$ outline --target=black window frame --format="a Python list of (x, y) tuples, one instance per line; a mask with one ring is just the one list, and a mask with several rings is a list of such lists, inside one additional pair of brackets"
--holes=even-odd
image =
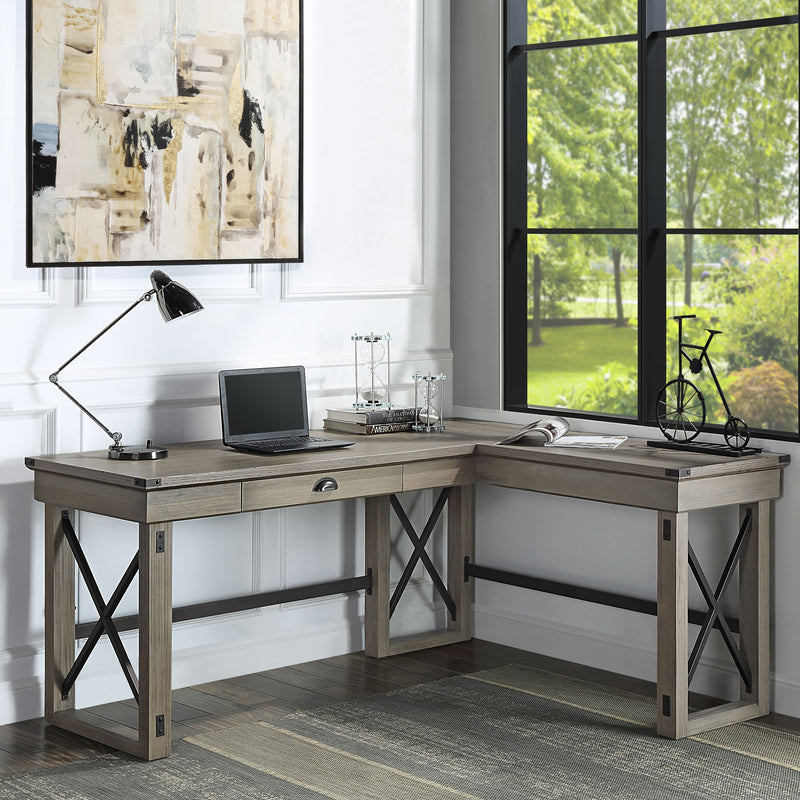
[[(527, 240), (530, 233), (562, 234), (615, 233), (637, 234), (638, 244), (638, 387), (638, 415), (634, 418), (577, 409), (557, 409), (563, 416), (655, 427), (656, 398), (665, 381), (667, 362), (664, 322), (667, 304), (666, 257), (667, 236), (685, 233), (735, 235), (790, 235), (800, 240), (799, 228), (667, 228), (667, 42), (668, 38), (798, 23), (798, 14), (679, 28), (667, 28), (666, 0), (639, 0), (637, 33), (542, 43), (527, 43), (527, 0), (504, 0), (503, 40), (503, 176), (504, 180), (503, 237), (503, 409), (518, 412), (542, 413), (543, 407), (528, 404), (527, 365)], [(638, 228), (528, 228), (527, 203), (527, 56), (528, 51), (608, 44), (618, 42), (637, 42), (638, 50)], [(800, 433), (758, 429), (752, 433), (760, 438), (800, 442)], [(721, 430), (723, 426), (709, 425), (709, 430)]]

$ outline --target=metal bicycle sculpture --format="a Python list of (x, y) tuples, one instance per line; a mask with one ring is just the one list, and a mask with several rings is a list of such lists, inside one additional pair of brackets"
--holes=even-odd
[(725, 441), (732, 450), (743, 450), (750, 440), (750, 430), (741, 418), (733, 416), (708, 355), (708, 350), (714, 336), (723, 332), (707, 328), (708, 338), (703, 346), (683, 341), (682, 320), (693, 318), (697, 315), (683, 315), (673, 317), (678, 323), (678, 377), (668, 382), (660, 391), (657, 399), (656, 412), (659, 427), (666, 438), (679, 443), (688, 443), (697, 437), (703, 430), (706, 418), (706, 404), (702, 394), (695, 384), (682, 376), (687, 365), (691, 374), (698, 374), (707, 366), (727, 415), (723, 433)]

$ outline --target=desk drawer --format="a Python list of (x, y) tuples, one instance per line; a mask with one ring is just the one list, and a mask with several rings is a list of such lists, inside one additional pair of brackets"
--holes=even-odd
[(258, 480), (242, 483), (242, 511), (248, 511), (360, 497), (383, 495), (402, 491), (402, 468), (400, 465), (346, 470), (291, 477)]

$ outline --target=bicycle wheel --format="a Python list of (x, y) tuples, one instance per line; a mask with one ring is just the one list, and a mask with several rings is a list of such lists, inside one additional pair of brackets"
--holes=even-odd
[(697, 437), (703, 428), (706, 416), (706, 408), (702, 393), (694, 384), (681, 377), (667, 383), (659, 393), (656, 406), (657, 420), (659, 427), (666, 438), (678, 442), (688, 442)]
[(726, 442), (732, 449), (739, 450), (743, 449), (748, 444), (750, 437), (750, 431), (747, 425), (742, 419), (735, 417), (729, 417), (724, 428), (724, 437)]

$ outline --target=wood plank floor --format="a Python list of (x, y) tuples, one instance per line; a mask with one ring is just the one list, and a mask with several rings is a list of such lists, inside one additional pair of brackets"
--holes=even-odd
[[(201, 732), (217, 730), (247, 722), (266, 719), (301, 710), (512, 663), (524, 664), (655, 697), (655, 684), (479, 640), (377, 660), (365, 658), (362, 653), (339, 656), (176, 690), (173, 694), (173, 740)], [(109, 749), (46, 724), (41, 718), (0, 727), (0, 776), (82, 760)], [(137, 710), (133, 699), (93, 708), (94, 713), (127, 726), (135, 727)], [(800, 719), (773, 714), (758, 721), (775, 728), (800, 734)], [(713, 703), (709, 699), (692, 695), (692, 702), (699, 707)]]

